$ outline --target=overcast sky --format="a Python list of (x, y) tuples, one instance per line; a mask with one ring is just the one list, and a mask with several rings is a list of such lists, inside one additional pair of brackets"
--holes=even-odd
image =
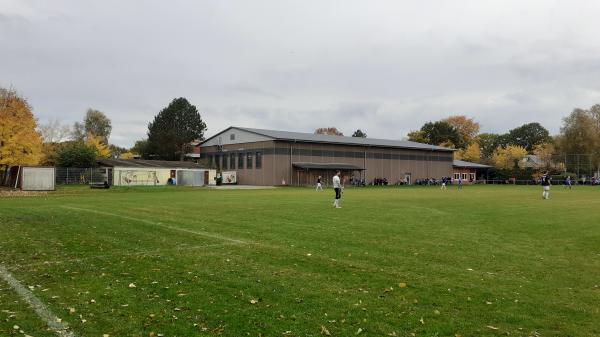
[(557, 134), (562, 118), (576, 107), (586, 108), (600, 101), (600, 1), (506, 0), (440, 1), (342, 1), (306, 0), (124, 1), (0, 0), (0, 86), (11, 86), (28, 99), (41, 123), (55, 118), (69, 124), (82, 119), (88, 106), (104, 111), (113, 122), (112, 143), (128, 147), (146, 135), (147, 123), (175, 97), (184, 97), (197, 106), (208, 126), (207, 137), (231, 125), (311, 132), (318, 127), (336, 126), (348, 136), (359, 127), (371, 137), (399, 139), (425, 122), (460, 113), (474, 118), (482, 124), (482, 131), (501, 132), (535, 120)]

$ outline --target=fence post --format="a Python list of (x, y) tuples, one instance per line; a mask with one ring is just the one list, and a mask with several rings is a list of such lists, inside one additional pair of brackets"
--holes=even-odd
[(66, 171), (66, 183), (68, 186), (69, 182), (69, 169), (67, 166)]

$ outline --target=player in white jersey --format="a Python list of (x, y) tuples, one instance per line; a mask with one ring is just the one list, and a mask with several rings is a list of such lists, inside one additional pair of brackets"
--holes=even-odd
[(335, 197), (333, 205), (333, 207), (337, 208), (341, 208), (340, 204), (341, 194), (342, 187), (340, 178), (341, 172), (337, 171), (333, 178), (333, 186), (335, 193)]
[(323, 190), (321, 180), (321, 176), (319, 176), (317, 180), (316, 192), (317, 191), (321, 191)]

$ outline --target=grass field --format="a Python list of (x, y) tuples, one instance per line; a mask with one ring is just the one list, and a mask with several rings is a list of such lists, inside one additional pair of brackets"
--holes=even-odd
[[(238, 190), (217, 190), (174, 188), (91, 190), (83, 188), (64, 188), (44, 196), (0, 199), (0, 263), (79, 336), (274, 336), (600, 336), (600, 188), (553, 189), (550, 200), (542, 200), (540, 187), (474, 186), (461, 191), (419, 187), (346, 189), (340, 210), (331, 208), (332, 190), (318, 193), (310, 189)], [(0, 336), (51, 336), (55, 335), (15, 291), (0, 278)]]

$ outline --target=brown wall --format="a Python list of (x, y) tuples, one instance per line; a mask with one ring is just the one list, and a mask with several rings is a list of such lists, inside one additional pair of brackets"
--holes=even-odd
[(467, 176), (466, 180), (463, 175), (463, 182), (463, 183), (467, 184), (470, 183), (471, 175), (471, 174), (475, 174), (475, 178), (472, 180), (476, 180), (478, 178), (477, 176), (476, 169), (472, 168), (453, 167), (453, 174), (451, 177), (455, 180), (457, 180), (456, 175), (457, 174), (464, 175), (465, 173)]
[[(296, 162), (327, 163), (339, 163), (352, 164), (365, 169), (361, 174), (358, 170), (353, 174), (357, 178), (362, 177), (368, 183), (377, 178), (386, 178), (390, 184), (394, 184), (404, 178), (406, 174), (411, 174), (411, 180), (427, 178), (439, 178), (450, 175), (452, 171), (452, 153), (445, 151), (433, 151), (359, 146), (281, 141), (268, 141), (262, 142), (228, 145), (223, 146), (223, 154), (227, 155), (232, 152), (253, 153), (262, 152), (262, 168), (242, 169), (236, 168), (239, 184), (262, 185), (280, 185), (285, 180), (286, 184), (297, 185), (314, 184), (318, 175), (323, 175), (323, 180), (327, 185), (334, 172), (320, 171), (299, 171), (292, 167), (291, 163)], [(202, 148), (202, 158), (208, 158), (216, 153), (220, 154), (215, 146)], [(228, 170), (226, 165), (223, 170)]]

